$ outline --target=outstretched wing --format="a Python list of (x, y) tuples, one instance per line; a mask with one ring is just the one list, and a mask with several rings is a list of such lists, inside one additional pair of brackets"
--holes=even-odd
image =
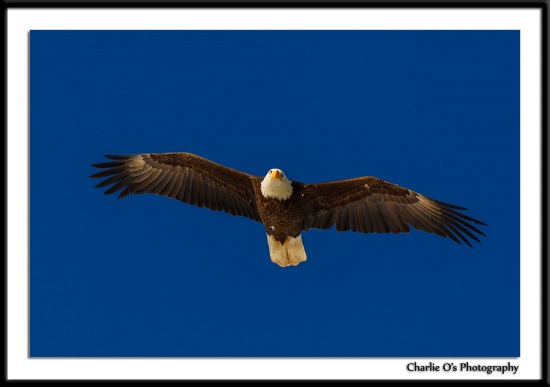
[(327, 229), (335, 225), (337, 231), (344, 231), (349, 230), (364, 233), (406, 233), (410, 231), (409, 226), (444, 237), (448, 237), (461, 245), (460, 239), (470, 246), (472, 246), (467, 237), (479, 242), (474, 233), (486, 235), (472, 224), (487, 225), (458, 211), (464, 208), (432, 199), (410, 190), (389, 182), (373, 177), (361, 177), (347, 180), (316, 184), (303, 184), (303, 208), (304, 230), (312, 228)]
[(122, 190), (118, 199), (133, 193), (138, 194), (150, 193), (170, 197), (194, 205), (245, 217), (261, 222), (257, 209), (253, 181), (256, 177), (221, 165), (190, 153), (170, 153), (158, 154), (149, 154), (121, 155), (106, 155), (111, 161), (93, 164), (94, 167), (107, 169), (89, 176), (93, 178), (106, 178), (95, 187), (99, 188), (113, 184), (104, 194), (110, 194)]

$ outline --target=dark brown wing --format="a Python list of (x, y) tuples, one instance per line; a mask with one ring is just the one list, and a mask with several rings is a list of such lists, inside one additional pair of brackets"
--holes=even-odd
[(337, 231), (344, 231), (349, 230), (364, 233), (406, 233), (410, 231), (409, 226), (444, 237), (448, 237), (460, 244), (460, 239), (471, 247), (468, 237), (479, 242), (474, 233), (486, 235), (472, 224), (487, 225), (460, 212), (466, 208), (460, 207), (432, 199), (410, 190), (374, 177), (361, 177), (347, 180), (316, 184), (303, 184), (303, 208), (304, 230), (312, 228), (327, 229), (335, 225)]
[(257, 221), (261, 221), (257, 209), (253, 184), (254, 176), (226, 167), (190, 153), (172, 153), (153, 154), (119, 155), (105, 155), (114, 161), (93, 164), (94, 167), (108, 169), (89, 176), (93, 178), (106, 178), (95, 187), (99, 188), (113, 184), (104, 194), (110, 194), (123, 189), (118, 198), (125, 197), (132, 193), (139, 194), (150, 193), (175, 198), (186, 203), (219, 211), (224, 211), (233, 215), (241, 215)]

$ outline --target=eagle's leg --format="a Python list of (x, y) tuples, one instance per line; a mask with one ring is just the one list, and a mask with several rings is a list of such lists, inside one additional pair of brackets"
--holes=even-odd
[(273, 237), (267, 234), (267, 237), (270, 255), (272, 261), (282, 267), (291, 266), (296, 266), (301, 262), (306, 261), (307, 257), (305, 251), (302, 241), (301, 234), (296, 237), (287, 237), (284, 243), (278, 241)]

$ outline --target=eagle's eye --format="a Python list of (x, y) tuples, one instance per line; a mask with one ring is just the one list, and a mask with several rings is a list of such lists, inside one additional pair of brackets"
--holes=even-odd
[(267, 173), (272, 174), (272, 170), (271, 170)]
[(285, 175), (283, 175), (285, 174), (281, 172), (281, 176), (283, 179)]

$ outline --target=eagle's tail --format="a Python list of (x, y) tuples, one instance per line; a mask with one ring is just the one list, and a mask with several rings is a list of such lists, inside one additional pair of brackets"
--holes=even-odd
[(267, 237), (270, 255), (272, 261), (282, 267), (291, 266), (296, 266), (301, 262), (306, 261), (307, 258), (300, 233), (296, 238), (292, 237), (288, 237), (284, 243), (275, 240), (271, 235), (267, 235)]

